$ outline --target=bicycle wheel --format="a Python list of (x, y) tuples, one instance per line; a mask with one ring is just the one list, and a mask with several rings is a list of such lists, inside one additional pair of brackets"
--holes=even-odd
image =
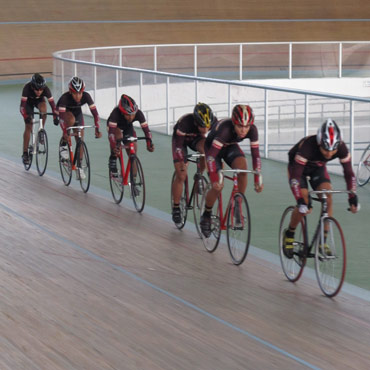
[(113, 198), (116, 204), (119, 204), (122, 200), (124, 194), (123, 173), (122, 168), (122, 164), (119, 158), (118, 159), (118, 166), (117, 171), (118, 169), (118, 174), (117, 176), (113, 176), (111, 170), (109, 170), (109, 176), (110, 186)]
[[(218, 197), (213, 207), (211, 218), (211, 232), (209, 237), (207, 238), (201, 233), (202, 242), (207, 251), (211, 253), (217, 249), (219, 242), (221, 234), (221, 223), (219, 207), (219, 199)], [(205, 207), (205, 201), (207, 192), (211, 185), (209, 184), (207, 188), (202, 197), (201, 204), (201, 210), (200, 214), (203, 214)]]
[(244, 194), (240, 193), (235, 193), (231, 201), (227, 216), (227, 243), (232, 262), (236, 265), (240, 265), (245, 259), (248, 252), (250, 240), (250, 232), (251, 228), (250, 215), (248, 204)]
[(28, 151), (29, 163), (24, 165), (26, 171), (27, 169), (27, 171), (31, 168), (33, 157), (33, 145), (30, 144), (28, 148)]
[(135, 155), (131, 155), (130, 158), (131, 165), (130, 170), (130, 175), (131, 193), (134, 205), (136, 209), (139, 213), (143, 211), (145, 204), (145, 183), (143, 170), (139, 158)]
[(291, 218), (292, 213), (296, 207), (290, 205), (284, 212), (281, 219), (279, 231), (279, 251), (282, 268), (287, 279), (293, 282), (298, 281), (301, 276), (306, 263), (305, 238), (305, 234), (304, 230), (305, 224), (304, 218), (301, 223), (297, 226), (295, 234), (295, 239), (294, 246), (293, 257), (286, 257), (283, 247), (283, 243), (285, 235), (285, 231), (288, 229)]
[(70, 146), (68, 143), (68, 148), (67, 152), (62, 150), (61, 148), (65, 146), (65, 142), (64, 142), (63, 138), (61, 138), (58, 151), (59, 151), (59, 164), (62, 180), (67, 187), (70, 183), (72, 178), (72, 165), (70, 153)]
[(41, 177), (44, 174), (47, 166), (48, 158), (48, 140), (46, 131), (44, 129), (40, 129), (42, 130), (39, 130), (36, 142), (36, 164), (38, 173)]
[(195, 185), (194, 183), (193, 204), (193, 213), (194, 221), (196, 228), (197, 231), (200, 238), (202, 237), (201, 229), (200, 228), (201, 208), (201, 204), (202, 196), (208, 184), (208, 180), (203, 176), (201, 176), (201, 178)]
[[(188, 206), (187, 208), (187, 201), (188, 181), (188, 177), (187, 177), (184, 182), (183, 187), (183, 192), (181, 196), (179, 206), (181, 214), (181, 222), (174, 225), (180, 230), (184, 227), (187, 219)], [(174, 172), (172, 177), (171, 186), (171, 211), (173, 208), (173, 196), (172, 191), (173, 183), (175, 178), (176, 172)]]
[[(84, 193), (88, 192), (90, 184), (90, 179), (91, 175), (90, 170), (90, 164), (88, 151), (87, 146), (85, 142), (81, 140), (79, 143), (78, 149), (76, 152), (77, 174), (78, 178), (80, 182), (81, 189), (82, 189)], [(81, 153), (82, 150), (82, 155)]]
[[(329, 297), (333, 297), (338, 294), (344, 281), (346, 266), (346, 253), (345, 242), (342, 230), (337, 220), (331, 217), (326, 217), (320, 226), (320, 235), (316, 238), (315, 259), (315, 267), (317, 279), (322, 292)], [(323, 234), (325, 229), (326, 235)]]
[(357, 178), (357, 182), (359, 186), (363, 186), (367, 184), (369, 182), (370, 178), (370, 143), (363, 153), (360, 160), (358, 164), (356, 178)]

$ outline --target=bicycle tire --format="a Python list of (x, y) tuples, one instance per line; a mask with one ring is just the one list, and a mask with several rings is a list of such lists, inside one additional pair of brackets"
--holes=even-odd
[(196, 227), (197, 232), (200, 238), (202, 238), (202, 235), (200, 227), (201, 209), (201, 204), (202, 196), (204, 192), (208, 185), (208, 180), (204, 177), (206, 176), (201, 176), (201, 180), (202, 186), (200, 190), (199, 187), (199, 182), (195, 183), (194, 182), (193, 203), (193, 211), (194, 223)]
[(364, 151), (358, 164), (356, 176), (357, 182), (359, 186), (363, 186), (367, 184), (369, 182), (370, 178), (370, 143), (367, 148)]
[[(181, 216), (181, 222), (179, 223), (175, 223), (175, 226), (180, 230), (185, 226), (187, 218), (187, 214), (188, 210), (187, 201), (188, 181), (188, 177), (186, 177), (186, 178), (183, 185), (183, 191), (181, 196), (179, 205)], [(176, 171), (174, 171), (171, 182), (171, 211), (173, 208), (173, 191), (172, 193), (173, 183), (176, 175)]]
[(305, 219), (303, 219), (296, 229), (295, 235), (295, 239), (293, 256), (290, 258), (286, 256), (283, 247), (283, 243), (285, 235), (285, 232), (289, 226), (291, 218), (292, 213), (296, 207), (291, 206), (286, 208), (282, 215), (280, 224), (279, 229), (279, 251), (280, 259), (283, 271), (285, 275), (289, 281), (294, 282), (298, 281), (302, 274), (307, 260), (307, 246), (305, 240)]
[[(77, 173), (81, 188), (85, 194), (86, 193), (87, 193), (89, 189), (91, 178), (90, 163), (88, 151), (86, 143), (82, 140), (80, 140), (76, 151), (76, 153)], [(82, 157), (80, 153), (80, 152), (82, 148), (83, 152)], [(82, 169), (82, 173), (80, 172)]]
[[(338, 294), (343, 284), (346, 270), (346, 249), (344, 237), (342, 229), (337, 220), (331, 217), (327, 217), (322, 221), (320, 221), (320, 234), (316, 237), (315, 256), (315, 268), (317, 280), (322, 291), (326, 296), (332, 298)], [(326, 240), (322, 241), (323, 233), (323, 227), (327, 228), (329, 222), (328, 233)], [(327, 245), (332, 254), (327, 253), (325, 248), (319, 248), (323, 243)]]
[[(145, 183), (144, 174), (141, 163), (139, 159), (136, 155), (131, 155), (130, 158), (131, 165), (130, 168), (130, 177), (131, 193), (133, 202), (137, 212), (141, 213), (144, 210), (146, 194), (145, 189)], [(135, 172), (135, 165), (136, 167), (136, 175)]]
[(249, 206), (246, 198), (244, 194), (238, 192), (233, 195), (227, 216), (227, 243), (229, 251), (233, 264), (238, 265), (243, 263), (247, 255), (250, 243), (251, 225)]
[(109, 168), (109, 177), (110, 185), (112, 196), (116, 204), (120, 204), (123, 198), (124, 192), (123, 176), (122, 164), (120, 158), (117, 158), (118, 162), (118, 169), (117, 167), (118, 172), (118, 176), (113, 176), (111, 171)]
[[(209, 253), (213, 253), (217, 248), (219, 244), (221, 233), (221, 223), (219, 207), (220, 197), (218, 197), (213, 207), (211, 218), (211, 232), (209, 237), (207, 238), (201, 233), (202, 242), (205, 248)], [(207, 192), (210, 188), (212, 184), (208, 184), (207, 189), (204, 193), (202, 197), (201, 206), (201, 214), (203, 214), (205, 207), (205, 201)], [(216, 212), (213, 211), (216, 209)]]
[(39, 176), (43, 176), (44, 172), (45, 173), (48, 161), (48, 139), (46, 131), (42, 129), (38, 131), (38, 133), (36, 143), (36, 163), (37, 169)]
[(59, 151), (59, 165), (62, 179), (65, 185), (67, 186), (71, 183), (72, 175), (72, 163), (70, 153), (70, 147), (69, 143), (67, 143), (68, 149), (68, 158), (64, 159), (61, 155), (61, 151), (62, 143), (65, 145), (64, 139), (62, 138), (61, 137), (59, 144), (58, 153)]

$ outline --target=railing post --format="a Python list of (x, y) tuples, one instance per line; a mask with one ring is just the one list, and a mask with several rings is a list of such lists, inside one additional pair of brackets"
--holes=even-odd
[(140, 78), (139, 92), (139, 102), (141, 108), (142, 106), (142, 94), (143, 78), (143, 74), (141, 71), (140, 76), (139, 80)]
[(309, 98), (307, 94), (305, 96), (305, 111), (304, 128), (304, 136), (308, 136), (309, 124)]
[(197, 45), (194, 45), (194, 76), (197, 77)]
[(292, 43), (289, 43), (289, 79), (293, 78), (292, 77)]
[(169, 78), (167, 75), (166, 82), (166, 110), (167, 128), (167, 135), (170, 135), (170, 106), (169, 108), (170, 103), (169, 90), (170, 92), (169, 83)]
[(338, 58), (338, 77), (341, 78), (342, 76), (342, 62), (343, 58), (342, 53), (342, 43), (339, 43)]
[(350, 152), (352, 165), (353, 165), (354, 157), (354, 102), (352, 99), (350, 102)]
[(118, 88), (119, 82), (119, 71), (120, 70), (116, 69), (115, 78), (115, 98), (116, 96), (115, 102), (118, 102), (119, 100)]
[(264, 96), (265, 104), (265, 111), (264, 116), (265, 120), (264, 125), (264, 157), (267, 158), (268, 158), (269, 153), (268, 152), (268, 131), (269, 127), (268, 122), (268, 91), (269, 90), (265, 89), (265, 98)]
[(239, 78), (241, 82), (243, 79), (243, 77), (243, 47), (241, 43), (239, 46)]
[(232, 107), (232, 103), (231, 90), (231, 86), (229, 83), (228, 88), (228, 116), (231, 117)]
[[(94, 97), (94, 101), (96, 100), (97, 88), (97, 68), (95, 65), (93, 68), (93, 83)], [(92, 57), (93, 63), (96, 63), (96, 51), (97, 50), (93, 49)]]

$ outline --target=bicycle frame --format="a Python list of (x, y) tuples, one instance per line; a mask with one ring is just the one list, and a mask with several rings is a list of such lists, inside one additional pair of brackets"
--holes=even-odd
[[(185, 188), (186, 196), (186, 206), (188, 210), (190, 210), (194, 207), (192, 207), (193, 196), (194, 196), (196, 184), (194, 180), (190, 196), (189, 198), (189, 183), (188, 176), (187, 176), (184, 184)], [(188, 162), (190, 162), (195, 163), (197, 168), (196, 170), (196, 174), (200, 176), (201, 175), (200, 166), (200, 158), (204, 157), (204, 154), (198, 153), (192, 153), (194, 154), (187, 155)]]
[[(32, 114), (36, 115), (40, 116), (39, 117), (37, 121), (33, 118), (33, 125), (31, 135), (31, 139), (30, 139), (32, 147), (32, 155), (35, 155), (36, 153), (36, 138), (38, 137), (38, 133), (42, 130), (44, 129), (44, 120), (40, 117), (43, 115), (54, 115), (51, 113), (45, 113), (35, 112)], [(38, 125), (37, 132), (35, 129), (35, 125)]]

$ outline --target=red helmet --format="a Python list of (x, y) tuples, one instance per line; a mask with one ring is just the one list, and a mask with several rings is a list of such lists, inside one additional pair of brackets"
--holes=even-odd
[(251, 125), (254, 121), (254, 117), (252, 109), (249, 105), (245, 105), (239, 104), (235, 106), (234, 107), (232, 113), (232, 121), (234, 125), (242, 126), (245, 127)]
[(134, 114), (138, 111), (138, 107), (136, 103), (132, 98), (127, 95), (123, 94), (120, 99), (118, 107), (123, 114), (130, 114), (128, 115)]
[(72, 78), (69, 83), (69, 91), (72, 92), (76, 93), (83, 92), (85, 89), (85, 85), (83, 81), (83, 80), (76, 76)]

